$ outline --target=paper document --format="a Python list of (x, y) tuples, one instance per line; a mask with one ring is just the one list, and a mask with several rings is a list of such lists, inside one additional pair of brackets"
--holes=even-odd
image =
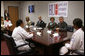
[(37, 35), (40, 36), (41, 36), (41, 32), (37, 32)]
[(26, 25), (26, 28), (28, 28), (28, 25)]
[(40, 30), (43, 28), (39, 27), (40, 28), (36, 28)]
[(66, 42), (65, 47), (70, 48), (71, 47), (69, 43), (67, 43)]
[(48, 30), (47, 33), (51, 34), (52, 31), (50, 30)]
[(59, 36), (59, 34), (58, 33), (54, 33), (53, 36), (54, 37)]

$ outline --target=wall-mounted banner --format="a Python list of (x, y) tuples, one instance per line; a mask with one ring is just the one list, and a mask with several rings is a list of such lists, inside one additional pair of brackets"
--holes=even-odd
[(51, 17), (61, 17), (59, 16), (67, 17), (68, 15), (68, 1), (59, 1), (61, 2), (51, 3), (48, 5), (48, 16)]

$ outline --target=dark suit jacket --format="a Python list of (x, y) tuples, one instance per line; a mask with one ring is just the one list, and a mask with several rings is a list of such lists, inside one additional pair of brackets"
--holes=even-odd
[(39, 21), (41, 22), (38, 21), (36, 25), (38, 27), (40, 27), (45, 28), (46, 24), (46, 23), (43, 22), (45, 21)]
[(58, 23), (58, 27), (60, 28), (60, 31), (67, 31), (67, 23), (65, 22), (61, 22), (63, 23)]

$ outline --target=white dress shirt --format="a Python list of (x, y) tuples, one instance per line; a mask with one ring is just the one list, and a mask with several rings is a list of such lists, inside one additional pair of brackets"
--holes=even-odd
[[(31, 34), (25, 31), (25, 29), (20, 26), (16, 27), (15, 28), (13, 31), (12, 36), (17, 46), (20, 45), (25, 44), (26, 43), (25, 39), (30, 38), (34, 37), (33, 36), (33, 34)], [(26, 50), (30, 49), (29, 45), (26, 45), (17, 49), (21, 50)]]
[[(67, 48), (68, 49), (72, 50), (76, 50), (80, 52), (84, 52), (84, 32), (81, 28), (77, 30), (77, 32), (76, 30), (72, 36), (70, 43), (71, 44), (67, 43), (66, 42), (65, 46), (63, 46), (60, 50), (60, 54), (62, 55), (68, 52)], [(73, 55), (76, 55), (74, 52)]]
[(84, 51), (84, 32), (81, 28), (79, 29), (75, 32), (74, 33), (72, 36), (72, 38), (70, 42), (70, 49), (75, 50)]

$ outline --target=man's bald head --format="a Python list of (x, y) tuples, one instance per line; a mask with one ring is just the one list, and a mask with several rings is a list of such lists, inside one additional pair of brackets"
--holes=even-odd
[(38, 19), (41, 20), (42, 20), (41, 16), (39, 16)]

